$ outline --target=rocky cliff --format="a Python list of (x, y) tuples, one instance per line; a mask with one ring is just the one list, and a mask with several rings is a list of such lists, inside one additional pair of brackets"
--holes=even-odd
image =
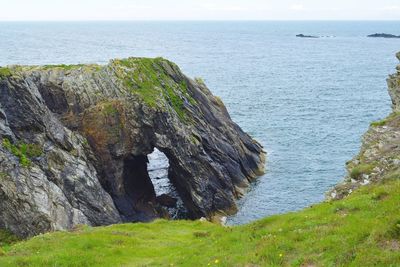
[(176, 65), (164, 59), (129, 58), (122, 60), (113, 60), (107, 65), (11, 66), (0, 69), (0, 228), (6, 228), (20, 236), (28, 236), (52, 230), (69, 229), (79, 224), (102, 225), (131, 221), (148, 221), (158, 217), (168, 217), (164, 208), (157, 202), (156, 193), (147, 171), (147, 155), (156, 148), (165, 153), (169, 161), (168, 177), (177, 190), (192, 218), (213, 217), (236, 212), (235, 200), (243, 194), (245, 189), (254, 178), (263, 172), (264, 153), (260, 145), (246, 134), (231, 120), (225, 107), (219, 98), (213, 96), (203, 82), (190, 79), (183, 74)]
[[(328, 195), (328, 199), (340, 199), (348, 195), (361, 186), (382, 181), (382, 180), (400, 177), (400, 64), (397, 67), (397, 73), (390, 75), (387, 81), (388, 87), (388, 91), (392, 101), (392, 113), (386, 118), (380, 121), (371, 123), (370, 128), (363, 137), (360, 153), (347, 163), (347, 169), (348, 173), (343, 182), (335, 187)], [(400, 61), (400, 52), (395, 55)]]

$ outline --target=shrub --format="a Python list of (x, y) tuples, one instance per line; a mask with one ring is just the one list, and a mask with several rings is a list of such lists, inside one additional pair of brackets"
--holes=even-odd
[(204, 78), (198, 77), (196, 77), (194, 78), (195, 82), (196, 82), (200, 84), (205, 85), (205, 83), (203, 79)]
[(372, 127), (384, 126), (387, 122), (387, 120), (385, 119), (382, 120), (373, 122), (370, 124)]
[(350, 175), (351, 178), (356, 179), (361, 178), (359, 177), (363, 174), (370, 174), (375, 166), (376, 165), (370, 164), (360, 164), (352, 169)]

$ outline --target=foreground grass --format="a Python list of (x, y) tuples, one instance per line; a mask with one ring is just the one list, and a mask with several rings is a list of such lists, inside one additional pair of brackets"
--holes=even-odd
[(400, 266), (400, 180), (396, 179), (376, 185), (366, 186), (342, 201), (321, 203), (303, 211), (270, 217), (245, 226), (223, 227), (206, 222), (194, 221), (167, 221), (161, 220), (148, 224), (128, 224), (94, 228), (84, 227), (72, 232), (59, 232), (46, 234), (9, 246), (0, 242), (4, 255), (0, 256), (0, 266)]

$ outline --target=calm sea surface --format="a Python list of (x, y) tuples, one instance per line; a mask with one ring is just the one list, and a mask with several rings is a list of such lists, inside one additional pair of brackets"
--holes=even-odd
[[(393, 72), (397, 61), (393, 55), (400, 50), (400, 39), (372, 39), (364, 36), (378, 32), (400, 34), (400, 22), (107, 22), (79, 23), (25, 23), (0, 23), (0, 65), (19, 64), (105, 63), (110, 59), (132, 56), (165, 57), (177, 63), (185, 73), (192, 77), (202, 77), (214, 94), (220, 96), (227, 106), (234, 121), (264, 145), (268, 152), (267, 173), (256, 182), (245, 197), (239, 201), (240, 213), (228, 219), (231, 224), (245, 223), (268, 215), (297, 210), (323, 200), (326, 191), (343, 178), (345, 171), (345, 162), (356, 154), (360, 145), (360, 137), (367, 129), (371, 121), (382, 118), (390, 112), (390, 101), (387, 93), (385, 80), (388, 74)], [(294, 37), (298, 33), (331, 37), (315, 39), (303, 39)], [(158, 164), (156, 154), (153, 166), (159, 173)]]

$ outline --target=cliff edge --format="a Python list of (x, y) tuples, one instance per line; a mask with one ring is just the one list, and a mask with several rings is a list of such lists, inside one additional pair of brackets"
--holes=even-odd
[(250, 182), (263, 172), (265, 154), (262, 147), (233, 122), (221, 100), (211, 94), (203, 82), (190, 79), (183, 74), (175, 64), (161, 58), (131, 58), (120, 60), (113, 60), (107, 65), (12, 66), (0, 69), (0, 228), (5, 228), (20, 236), (29, 236), (52, 230), (70, 229), (79, 224), (105, 225), (123, 222), (146, 221), (169, 216), (157, 201), (155, 191), (147, 171), (147, 156), (156, 148), (165, 153), (169, 161), (168, 177), (177, 190), (192, 218), (213, 217), (236, 212), (235, 200), (242, 195)]
[[(400, 176), (400, 65), (398, 65), (396, 73), (389, 76), (387, 80), (389, 94), (392, 101), (392, 113), (383, 120), (371, 123), (369, 130), (365, 134), (362, 139), (362, 143), (360, 151), (358, 155), (348, 162), (346, 167), (348, 173), (344, 181), (335, 187), (332, 191), (328, 193), (328, 199), (340, 199), (348, 195), (361, 186)], [(400, 61), (400, 51), (395, 55)]]

